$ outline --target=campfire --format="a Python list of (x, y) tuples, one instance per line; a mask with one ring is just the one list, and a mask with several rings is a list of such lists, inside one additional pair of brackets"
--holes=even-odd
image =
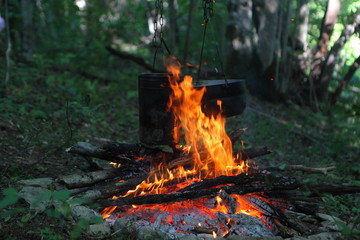
[(155, 229), (159, 229), (174, 238), (189, 234), (212, 237), (224, 237), (230, 235), (269, 236), (276, 235), (278, 231), (275, 222), (281, 215), (278, 209), (292, 207), (285, 201), (278, 201), (273, 203), (263, 195), (262, 191), (278, 188), (294, 187), (297, 183), (291, 178), (276, 178), (276, 185), (268, 187), (266, 173), (257, 171), (256, 165), (240, 152), (234, 154), (232, 141), (225, 131), (225, 118), (222, 114), (222, 100), (217, 101), (220, 111), (209, 114), (204, 113), (202, 107), (202, 101), (206, 88), (194, 88), (192, 76), (187, 75), (180, 78), (180, 64), (172, 58), (167, 66), (169, 86), (172, 91), (167, 106), (167, 111), (171, 112), (174, 120), (173, 138), (175, 143), (180, 143), (183, 139), (184, 145), (176, 144), (174, 150), (178, 156), (170, 161), (158, 160), (151, 163), (149, 175), (133, 189), (129, 190), (124, 194), (112, 196), (112, 200), (105, 201), (108, 206), (102, 212), (102, 216), (110, 222), (114, 221), (118, 218), (123, 218), (133, 222), (140, 226), (145, 226)]
[[(67, 152), (83, 156), (92, 165), (91, 158), (103, 159), (111, 163), (86, 173), (48, 178), (22, 180), (17, 183), (22, 186), (19, 195), (31, 204), (31, 208), (44, 211), (49, 202), (43, 200), (41, 207), (33, 205), (42, 196), (53, 196), (47, 186), (53, 186), (58, 191), (65, 190), (69, 192), (72, 199), (80, 199), (95, 202), (100, 206), (95, 211), (86, 205), (75, 204), (71, 206), (72, 217), (76, 220), (84, 218), (91, 222), (92, 217), (102, 216), (104, 224), (89, 226), (89, 231), (116, 235), (130, 239), (187, 239), (224, 238), (235, 235), (242, 236), (278, 236), (285, 237), (319, 235), (327, 239), (335, 239), (339, 236), (337, 223), (340, 219), (322, 213), (320, 193), (342, 194), (360, 192), (360, 186), (338, 185), (308, 185), (298, 182), (295, 178), (279, 174), (284, 168), (260, 168), (255, 162), (255, 158), (271, 153), (266, 147), (245, 148), (243, 143), (240, 139), (245, 130), (239, 129), (227, 135), (225, 128), (225, 110), (222, 100), (216, 101), (217, 111), (204, 111), (203, 99), (207, 89), (195, 87), (191, 76), (180, 77), (180, 63), (173, 59), (168, 63), (167, 85), (161, 86), (171, 89), (168, 100), (164, 106), (172, 118), (172, 124), (164, 123), (167, 128), (170, 124), (173, 142), (166, 151), (158, 146), (150, 146), (142, 143), (134, 144), (129, 143), (103, 142), (98, 146), (88, 143), (80, 142), (67, 149)], [(311, 173), (326, 174), (335, 167), (311, 168), (300, 165), (287, 165), (284, 169), (292, 171), (298, 170)], [(304, 194), (305, 188), (310, 194)], [(167, 135), (164, 139), (170, 139)]]

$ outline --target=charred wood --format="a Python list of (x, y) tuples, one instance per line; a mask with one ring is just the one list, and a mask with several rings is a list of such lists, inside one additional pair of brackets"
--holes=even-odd
[(225, 191), (229, 194), (238, 194), (242, 195), (247, 193), (258, 192), (264, 192), (280, 191), (286, 189), (294, 189), (298, 187), (298, 185), (294, 179), (284, 178), (278, 178), (279, 182), (275, 182), (271, 185), (265, 184), (264, 183), (258, 184), (245, 184), (241, 186), (237, 185), (230, 185), (207, 189), (194, 190), (186, 191), (177, 191), (173, 193), (169, 194), (151, 194), (142, 196), (134, 197), (122, 197), (117, 199), (105, 200), (99, 200), (100, 205), (105, 206), (137, 205), (150, 204), (166, 203), (182, 201), (194, 199), (202, 197), (213, 197), (218, 194), (219, 191)]
[(236, 130), (233, 132), (229, 134), (229, 137), (233, 145), (235, 144), (246, 130), (247, 129), (239, 129), (237, 130)]
[(244, 160), (251, 159), (262, 156), (272, 153), (272, 151), (268, 150), (267, 147), (260, 146), (262, 147), (255, 147), (247, 149), (244, 149), (239, 152), (239, 155), (242, 157), (239, 157), (239, 160)]
[(89, 143), (83, 142), (78, 142), (73, 146), (65, 150), (68, 153), (77, 154), (86, 157), (92, 157), (127, 165), (132, 165), (139, 166), (146, 164), (147, 161), (139, 161), (138, 159), (142, 160), (155, 161), (160, 161), (172, 158), (172, 153), (163, 151), (161, 149), (148, 147), (141, 144), (135, 144), (121, 143), (111, 142), (106, 144), (102, 146), (96, 146)]
[(232, 184), (238, 185), (253, 184), (262, 183), (277, 184), (281, 182), (285, 183), (286, 182), (295, 182), (294, 178), (278, 176), (279, 177), (273, 177), (272, 175), (260, 174), (254, 174), (248, 175), (244, 173), (234, 176), (220, 176), (216, 178), (210, 179), (204, 179), (203, 181), (192, 184), (184, 188), (179, 190), (179, 192), (192, 191), (201, 189), (214, 187), (219, 185)]
[[(245, 149), (238, 152), (235, 157), (236, 157), (236, 162), (241, 162), (239, 161), (251, 159), (262, 156), (272, 153), (272, 152), (267, 149), (267, 147), (255, 147), (253, 148)], [(188, 167), (192, 168), (193, 159), (191, 155), (185, 155), (172, 160), (168, 163), (168, 167), (169, 169), (173, 169), (180, 166)]]
[(116, 182), (112, 181), (107, 183), (95, 186), (81, 193), (77, 193), (73, 195), (76, 198), (84, 199), (92, 201), (111, 197), (115, 195), (120, 195), (126, 193), (128, 190), (133, 189), (139, 184), (146, 179), (148, 175), (146, 174), (142, 174), (126, 181), (120, 181)]

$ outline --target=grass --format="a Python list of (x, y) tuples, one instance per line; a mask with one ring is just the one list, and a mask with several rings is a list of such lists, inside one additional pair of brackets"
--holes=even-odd
[[(0, 98), (0, 145), (1, 189), (12, 187), (17, 180), (41, 177), (55, 176), (80, 172), (88, 167), (83, 159), (65, 154), (64, 150), (78, 141), (88, 141), (98, 137), (121, 142), (138, 143), (138, 122), (137, 75), (143, 71), (130, 63), (123, 63), (122, 68), (128, 69), (109, 77), (109, 81), (90, 80), (78, 74), (68, 71), (55, 71), (47, 67), (32, 66), (17, 63), (12, 70), (11, 81), (8, 86), (8, 94), (6, 98)], [(359, 102), (350, 101), (352, 92), (347, 92), (336, 107), (332, 111), (332, 115), (325, 115), (291, 104), (284, 105), (263, 102), (249, 96), (246, 111), (241, 115), (226, 119), (228, 132), (241, 128), (248, 128), (242, 138), (246, 147), (257, 146), (267, 146), (274, 153), (259, 159), (259, 165), (270, 166), (280, 166), (286, 164), (301, 164), (311, 167), (321, 167), (336, 166), (336, 170), (327, 176), (307, 175), (301, 177), (314, 182), (336, 182), (360, 184), (360, 139)], [(0, 231), (9, 239), (24, 239), (30, 236), (36, 239), (68, 239), (71, 233), (71, 225), (60, 219), (54, 219), (41, 213), (28, 219), (27, 211), (14, 212), (11, 218), (0, 225)], [(359, 221), (360, 205), (358, 195), (348, 195), (337, 197), (327, 195), (323, 197), (328, 213), (342, 217), (347, 221)], [(27, 205), (19, 201), (17, 208), (28, 209)], [(57, 227), (60, 221), (61, 230)], [(290, 174), (301, 175), (297, 172)]]

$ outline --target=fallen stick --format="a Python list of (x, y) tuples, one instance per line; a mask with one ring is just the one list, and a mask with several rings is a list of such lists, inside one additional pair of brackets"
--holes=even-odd
[(285, 167), (285, 169), (290, 170), (299, 170), (303, 172), (312, 173), (319, 173), (325, 175), (327, 175), (329, 171), (332, 171), (336, 169), (336, 167), (332, 166), (333, 167), (318, 168), (314, 168), (308, 167), (301, 165), (289, 165)]
[(325, 175), (329, 174), (327, 173), (336, 169), (334, 166), (322, 168), (317, 168), (307, 167), (303, 165), (288, 165), (282, 168), (280, 167), (272, 167), (265, 169), (269, 171), (275, 171), (292, 170), (296, 170), (308, 173), (316, 173)]
[(359, 193), (360, 191), (360, 185), (339, 184), (328, 184), (330, 185), (322, 184), (316, 184), (312, 185), (309, 185), (308, 188), (312, 193), (310, 196), (318, 196), (325, 193), (329, 193), (333, 195), (338, 195), (355, 193)]

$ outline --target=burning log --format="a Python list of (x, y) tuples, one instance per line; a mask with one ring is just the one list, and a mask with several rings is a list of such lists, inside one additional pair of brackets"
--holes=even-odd
[(234, 132), (233, 132), (229, 134), (230, 141), (231, 141), (233, 145), (238, 141), (241, 136), (246, 130), (246, 128), (242, 129), (235, 130)]
[(93, 157), (104, 160), (121, 164), (127, 166), (144, 167), (148, 167), (150, 161), (151, 162), (155, 163), (166, 159), (171, 159), (173, 155), (172, 153), (163, 151), (160, 149), (147, 147), (141, 144), (137, 144), (119, 143), (114, 142), (108, 143), (102, 146), (95, 146), (89, 143), (83, 142), (78, 142), (73, 146), (65, 150), (68, 153), (77, 154), (81, 156), (88, 157)]
[(272, 153), (272, 151), (268, 150), (267, 147), (259, 146), (261, 147), (255, 147), (247, 149), (244, 149), (239, 152), (239, 155), (242, 157), (238, 159), (254, 159), (254, 158), (266, 155)]
[[(236, 157), (236, 162), (238, 162), (242, 160), (246, 160), (251, 159), (262, 156), (272, 153), (272, 152), (267, 149), (267, 147), (253, 147), (255, 148), (244, 149), (240, 151), (239, 152)], [(176, 168), (180, 166), (189, 167), (193, 164), (193, 160), (192, 156), (186, 155), (188, 156), (182, 156), (178, 158), (171, 160), (168, 164), (168, 169), (172, 169)]]
[[(263, 183), (254, 183), (248, 184), (238, 185), (236, 179), (238, 178), (242, 178), (243, 174), (235, 176), (221, 176), (217, 178), (213, 179), (208, 179), (212, 183), (208, 186), (215, 186), (227, 184), (235, 184), (206, 189), (199, 189), (199, 187), (193, 189), (187, 187), (187, 189), (192, 189), (185, 191), (181, 190), (174, 192), (170, 194), (151, 194), (135, 197), (123, 197), (116, 199), (106, 200), (102, 200), (98, 202), (103, 206), (110, 206), (133, 205), (153, 204), (158, 203), (166, 203), (182, 201), (194, 199), (202, 197), (213, 197), (218, 194), (219, 191), (225, 191), (229, 194), (238, 194), (242, 195), (247, 193), (260, 192), (267, 191), (265, 192), (277, 191), (287, 189), (294, 189), (298, 187), (298, 185), (294, 178), (276, 177), (271, 185), (265, 183), (265, 176), (259, 175), (263, 177)], [(212, 181), (216, 180), (220, 181), (217, 184)], [(223, 181), (224, 178), (229, 181)]]
[(84, 199), (92, 201), (100, 199), (110, 198), (111, 197), (118, 194), (122, 194), (131, 189), (135, 188), (136, 186), (147, 178), (148, 174), (143, 174), (133, 178), (132, 178), (126, 181), (121, 181), (116, 182), (112, 181), (106, 184), (99, 185), (95, 186), (92, 188), (80, 193), (77, 193), (73, 196), (76, 198)]
[(194, 191), (201, 189), (214, 187), (220, 185), (231, 184), (242, 185), (247, 184), (251, 184), (262, 183), (266, 181), (266, 175), (264, 174), (253, 174), (249, 175), (243, 174), (238, 174), (240, 175), (232, 176), (220, 176), (216, 178), (210, 179), (204, 179), (203, 181), (192, 184), (184, 188), (179, 190), (179, 192)]

